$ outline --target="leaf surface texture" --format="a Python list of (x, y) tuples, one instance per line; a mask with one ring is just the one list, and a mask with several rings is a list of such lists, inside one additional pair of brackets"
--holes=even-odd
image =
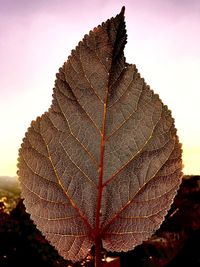
[(123, 50), (126, 43), (126, 33), (123, 10), (120, 14), (102, 24), (86, 35), (59, 70), (55, 84), (52, 104), (49, 110), (32, 122), (26, 134), (19, 152), (18, 174), (20, 179), (24, 200), (27, 210), (38, 227), (49, 241), (53, 244), (64, 258), (78, 261), (85, 257), (93, 244), (97, 234), (102, 238), (104, 248), (111, 251), (128, 251), (149, 237), (159, 227), (171, 204), (178, 188), (182, 174), (181, 147), (179, 143), (171, 113), (140, 76), (135, 65), (126, 64)]

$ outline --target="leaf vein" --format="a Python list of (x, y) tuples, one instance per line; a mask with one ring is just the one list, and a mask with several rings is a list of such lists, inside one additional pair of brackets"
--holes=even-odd
[(49, 157), (50, 162), (52, 166), (57, 179), (58, 183), (64, 194), (66, 198), (72, 206), (78, 213), (81, 218), (85, 224), (89, 229), (93, 229), (92, 228), (88, 221), (81, 212), (80, 210), (74, 202), (68, 195), (66, 192), (64, 187), (58, 174), (55, 166), (51, 157), (50, 151), (48, 145), (45, 141), (44, 139), (43, 139), (46, 145)]
[(72, 159), (69, 155), (62, 143), (59, 141), (60, 146), (61, 145), (69, 159), (78, 170), (86, 177), (88, 181), (92, 183), (96, 188), (96, 185), (92, 179), (77, 165)]
[(51, 232), (47, 232), (45, 231), (46, 234), (57, 235), (65, 237), (73, 237), (78, 238), (83, 237), (87, 237), (87, 234), (76, 234), (78, 235), (72, 234), (64, 234)]
[(55, 221), (64, 220), (68, 220), (73, 219), (78, 217), (78, 215), (74, 216), (63, 217), (51, 218), (41, 216), (37, 215), (33, 215), (36, 217), (43, 220), (43, 219), (49, 221)]
[[(134, 75), (127, 87), (122, 93), (112, 104), (108, 106), (108, 109), (111, 109), (114, 105), (118, 103), (121, 98), (125, 96), (125, 95), (129, 89), (131, 85), (135, 78), (135, 77)], [(122, 74), (124, 73), (124, 69), (123, 69), (118, 77), (112, 84), (111, 86), (110, 84), (110, 88), (120, 79)]]
[[(43, 201), (52, 203), (66, 205), (66, 203), (59, 201), (55, 201), (47, 199), (42, 197), (38, 194), (37, 193), (32, 191), (24, 182), (21, 181), (23, 180), (20, 180), (21, 184), (23, 184), (23, 186), (25, 186), (27, 190), (28, 190), (33, 194), (37, 196), (37, 197)], [(31, 203), (34, 204), (36, 203)]]
[(173, 148), (170, 154), (162, 165), (149, 180), (145, 182), (141, 188), (139, 188), (139, 189), (134, 195), (131, 200), (128, 201), (127, 204), (122, 207), (110, 220), (105, 226), (103, 229), (104, 232), (114, 220), (118, 218), (118, 217), (121, 213), (123, 211), (132, 203), (134, 199), (144, 187), (148, 184), (155, 178), (157, 174), (160, 170), (161, 167), (167, 162), (170, 157), (172, 152), (173, 152)]
[[(92, 154), (81, 142), (73, 133), (70, 128), (69, 124), (66, 117), (65, 118), (64, 114), (60, 113), (64, 118), (66, 122), (69, 129), (69, 132), (72, 137), (80, 144), (82, 148), (88, 155), (93, 165), (97, 168), (98, 168), (98, 164), (96, 160)], [(54, 128), (55, 127), (59, 132), (63, 132), (61, 130), (57, 128), (51, 119), (51, 118), (48, 117), (51, 122)]]
[(87, 82), (89, 86), (97, 97), (102, 104), (103, 104), (103, 101), (98, 94), (92, 85), (86, 74), (85, 70), (82, 63), (81, 51), (79, 49), (80, 53), (80, 59), (79, 57), (80, 61), (81, 64), (80, 64), (82, 68), (84, 77), (85, 77), (85, 79)]
[(161, 118), (161, 115), (159, 119), (157, 122), (154, 126), (151, 133), (148, 138), (145, 142), (141, 148), (142, 149), (138, 149), (137, 153), (134, 154), (123, 166), (108, 179), (104, 184), (105, 187), (109, 182), (110, 184), (111, 179), (112, 181), (115, 176), (116, 178), (117, 173), (118, 174), (131, 162), (141, 153), (149, 142), (153, 137), (153, 134), (155, 129)]
[(127, 122), (138, 110), (138, 105), (141, 100), (141, 96), (143, 92), (144, 91), (141, 91), (138, 101), (136, 109), (133, 110), (133, 113), (132, 111), (126, 119), (124, 119), (124, 120), (117, 128), (110, 133), (110, 135), (108, 135), (105, 139), (105, 141), (109, 141), (107, 140), (114, 135), (120, 128), (122, 128), (125, 123), (127, 123)]
[(117, 218), (122, 219), (129, 219), (127, 220), (131, 219), (129, 220), (142, 219), (146, 219), (154, 216), (157, 215), (163, 211), (166, 210), (166, 207), (163, 208), (155, 213), (147, 215), (141, 216), (129, 216), (131, 217), (127, 216), (120, 216)]
[[(81, 109), (89, 119), (97, 130), (98, 130), (99, 133), (101, 133), (100, 129), (98, 127), (94, 121), (88, 113), (82, 106), (76, 97), (75, 96), (76, 100), (77, 103)], [(59, 107), (61, 111), (61, 113), (66, 119), (68, 121), (64, 112), (63, 111), (59, 102), (57, 98), (57, 102)], [(62, 94), (66, 99), (67, 97), (63, 92), (59, 90), (60, 94)]]

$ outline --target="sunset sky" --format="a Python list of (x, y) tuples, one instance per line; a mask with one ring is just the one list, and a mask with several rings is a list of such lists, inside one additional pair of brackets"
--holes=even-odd
[(120, 12), (122, 6), (125, 5), (126, 9), (125, 13), (128, 36), (128, 42), (126, 46), (125, 53), (128, 63), (135, 63), (142, 76), (155, 92), (159, 94), (163, 102), (167, 104), (173, 115), (183, 149), (184, 174), (200, 174), (200, 0), (129, 0), (125, 1), (109, 0), (78, 1), (58, 0), (0, 0), (0, 128), (0, 175), (16, 176), (18, 151), (24, 135), (32, 120), (47, 110), (51, 103), (52, 89), (54, 85), (55, 75), (73, 49), (83, 37), (87, 33), (97, 25)]

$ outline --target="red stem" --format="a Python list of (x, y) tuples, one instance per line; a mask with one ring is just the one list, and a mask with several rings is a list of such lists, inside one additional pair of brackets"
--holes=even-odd
[(101, 146), (99, 170), (98, 192), (97, 202), (96, 219), (96, 227), (94, 232), (95, 244), (95, 267), (102, 267), (102, 260), (101, 253), (102, 248), (101, 231), (100, 226), (101, 206), (102, 197), (103, 185), (103, 167), (104, 153), (105, 133), (105, 129), (106, 111), (106, 105), (107, 99), (106, 97), (106, 101), (104, 104), (104, 115), (101, 133)]
[(98, 235), (95, 239), (95, 267), (102, 267), (103, 265), (101, 252), (102, 250), (102, 242), (101, 237), (98, 237)]

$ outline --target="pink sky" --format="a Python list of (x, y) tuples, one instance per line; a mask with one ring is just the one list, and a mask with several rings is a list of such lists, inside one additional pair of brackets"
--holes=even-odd
[(48, 109), (51, 102), (51, 96), (55, 78), (55, 74), (82, 37), (97, 25), (119, 12), (122, 6), (126, 6), (126, 17), (128, 37), (128, 43), (125, 51), (127, 62), (136, 64), (139, 71), (154, 91), (159, 94), (164, 103), (168, 105), (172, 112), (184, 151), (183, 157), (185, 166), (184, 170), (186, 174), (200, 174), (200, 127), (199, 123), (200, 111), (199, 105), (200, 93), (200, 0), (143, 0), (121, 1), (107, 0), (97, 1), (37, 0), (33, 1), (23, 0), (0, 0), (0, 111), (1, 131), (0, 146), (1, 150), (0, 161), (0, 175), (15, 175), (18, 150), (25, 132), (31, 121)]

